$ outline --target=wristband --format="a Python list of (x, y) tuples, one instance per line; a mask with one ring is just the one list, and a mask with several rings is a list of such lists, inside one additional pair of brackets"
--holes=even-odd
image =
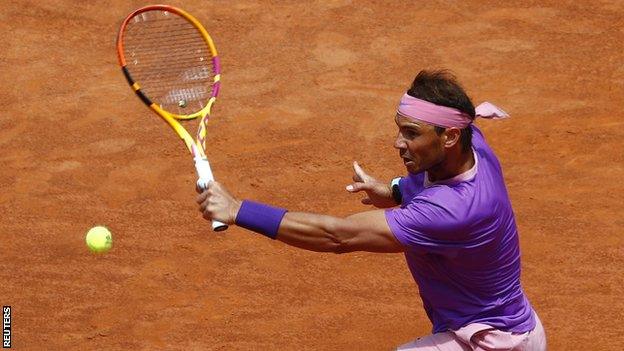
[(275, 239), (282, 219), (287, 211), (286, 209), (279, 208), (247, 200), (243, 200), (235, 220), (235, 224), (246, 229), (248, 229), (266, 236), (272, 239)]
[(390, 185), (392, 192), (392, 196), (394, 200), (398, 205), (402, 204), (402, 195), (400, 189), (399, 183), (402, 178), (400, 177), (396, 177), (398, 178), (394, 178), (391, 182)]

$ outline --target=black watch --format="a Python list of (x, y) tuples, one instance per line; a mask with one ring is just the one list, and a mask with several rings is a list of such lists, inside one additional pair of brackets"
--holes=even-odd
[(392, 179), (390, 185), (392, 192), (393, 199), (394, 199), (397, 204), (402, 204), (402, 195), (400, 189), (399, 183), (402, 178), (403, 177), (399, 177)]

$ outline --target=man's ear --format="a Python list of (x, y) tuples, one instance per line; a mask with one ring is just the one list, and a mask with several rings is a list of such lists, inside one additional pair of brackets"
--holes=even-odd
[(444, 147), (446, 148), (450, 148), (459, 143), (461, 134), (461, 130), (458, 128), (452, 127), (450, 128), (446, 128), (442, 136), (444, 139)]

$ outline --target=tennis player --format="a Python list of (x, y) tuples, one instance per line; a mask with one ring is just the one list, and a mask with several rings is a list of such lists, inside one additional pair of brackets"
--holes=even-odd
[(380, 208), (341, 218), (318, 214), (294, 212), (253, 201), (235, 199), (220, 183), (214, 182), (196, 198), (204, 218), (237, 225), (293, 246), (312, 251), (342, 253), (361, 251), (385, 253), (404, 253), (409, 268), (418, 286), (425, 310), (433, 326), (432, 333), (401, 346), (397, 350), (546, 350), (545, 332), (520, 283), (521, 266), (518, 231), (499, 161), (474, 122), (476, 117), (505, 118), (508, 114), (491, 104), (485, 102), (476, 108), (453, 75), (445, 71), (421, 71), (401, 99), (394, 119), (399, 131), (394, 144), (407, 170), (408, 175), (383, 183), (367, 173), (355, 162), (353, 181), (346, 189), (351, 192), (365, 192), (367, 196), (362, 202)]

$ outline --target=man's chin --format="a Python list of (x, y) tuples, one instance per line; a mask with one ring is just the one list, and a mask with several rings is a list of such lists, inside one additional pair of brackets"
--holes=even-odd
[(422, 172), (423, 171), (412, 162), (407, 162), (405, 165), (407, 172), (411, 173), (412, 174), (417, 174)]

